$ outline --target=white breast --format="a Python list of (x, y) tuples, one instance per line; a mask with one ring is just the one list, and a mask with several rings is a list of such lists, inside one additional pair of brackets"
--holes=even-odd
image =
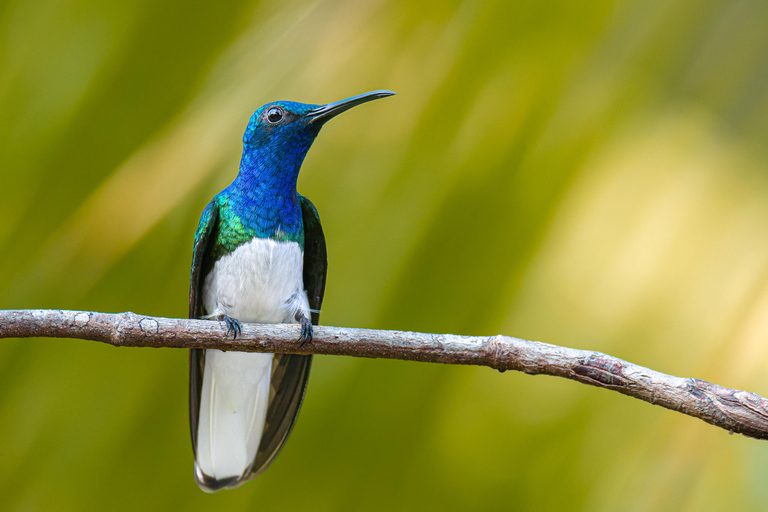
[(255, 238), (253, 240), (240, 246), (231, 253), (218, 260), (211, 271), (206, 277), (203, 286), (203, 301), (206, 312), (212, 317), (226, 315), (244, 322), (263, 323), (294, 323), (296, 311), (301, 311), (309, 319), (309, 306), (303, 283), (303, 252), (297, 242)]

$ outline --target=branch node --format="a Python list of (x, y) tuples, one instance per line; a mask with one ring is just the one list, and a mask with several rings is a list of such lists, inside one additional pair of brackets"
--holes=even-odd
[(119, 347), (128, 345), (128, 340), (130, 336), (127, 333), (130, 329), (131, 324), (135, 322), (136, 315), (132, 312), (129, 311), (116, 315), (116, 319), (112, 333), (111, 340), (112, 344)]
[(486, 344), (488, 348), (487, 352), (490, 353), (492, 359), (491, 362), (490, 367), (496, 369), (500, 372), (503, 373), (510, 369), (512, 365), (510, 365), (511, 359), (512, 359), (508, 353), (509, 349), (509, 345), (506, 340), (506, 336), (501, 335), (487, 337)]
[(612, 388), (626, 388), (630, 383), (624, 372), (623, 364), (619, 360), (600, 355), (594, 354), (578, 360), (578, 364), (574, 366), (573, 373), (596, 386)]

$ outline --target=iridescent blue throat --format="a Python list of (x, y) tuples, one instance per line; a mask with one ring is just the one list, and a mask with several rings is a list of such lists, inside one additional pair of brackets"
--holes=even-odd
[(232, 183), (220, 193), (220, 203), (223, 216), (234, 215), (238, 218), (249, 237), (270, 238), (295, 241), (303, 245), (303, 230), (301, 209), (297, 189), (297, 182), (299, 171), (308, 150), (317, 134), (316, 130), (307, 130), (298, 137), (296, 133), (287, 134), (273, 133), (266, 147), (259, 145), (255, 147), (248, 143), (248, 130), (244, 138), (245, 144), (238, 175)]

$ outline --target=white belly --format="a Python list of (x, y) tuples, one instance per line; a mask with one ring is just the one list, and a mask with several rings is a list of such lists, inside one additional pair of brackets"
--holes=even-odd
[(221, 258), (206, 277), (203, 286), (203, 306), (210, 317), (226, 315), (244, 322), (263, 323), (294, 323), (296, 313), (300, 311), (309, 319), (309, 306), (303, 283), (303, 252), (298, 243), (257, 238), (242, 245), (229, 254)]
[[(272, 354), (233, 352), (206, 350), (198, 425), (196, 471), (218, 479), (233, 477), (246, 478), (255, 458), (263, 432), (269, 398)], [(217, 261), (205, 280), (203, 286), (203, 304), (209, 317), (229, 316), (242, 322), (265, 323), (296, 323), (296, 313), (300, 311), (308, 318), (310, 314), (307, 297), (303, 284), (303, 252), (297, 243), (260, 239), (254, 239)], [(240, 480), (231, 487), (239, 485), (244, 480)]]

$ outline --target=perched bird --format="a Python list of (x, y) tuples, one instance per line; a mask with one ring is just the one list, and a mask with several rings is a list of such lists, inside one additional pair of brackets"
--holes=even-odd
[[(190, 318), (216, 319), (225, 322), (229, 333), (236, 338), (241, 329), (240, 322), (267, 323), (300, 323), (302, 327), (299, 342), (303, 344), (312, 340), (312, 324), (317, 324), (325, 287), (327, 263), (325, 242), (317, 211), (311, 202), (297, 193), (297, 178), (306, 153), (325, 122), (356, 105), (395, 94), (388, 91), (375, 91), (325, 105), (317, 105), (280, 101), (264, 105), (252, 114), (243, 138), (244, 147), (238, 175), (228, 187), (214, 197), (203, 212), (195, 236), (190, 289)], [(209, 492), (238, 486), (263, 472), (281, 450), (295, 422), (303, 399), (311, 364), (311, 355), (271, 354), (192, 349), (190, 356), (190, 419), (192, 442), (195, 455), (195, 478), (202, 490)]]

